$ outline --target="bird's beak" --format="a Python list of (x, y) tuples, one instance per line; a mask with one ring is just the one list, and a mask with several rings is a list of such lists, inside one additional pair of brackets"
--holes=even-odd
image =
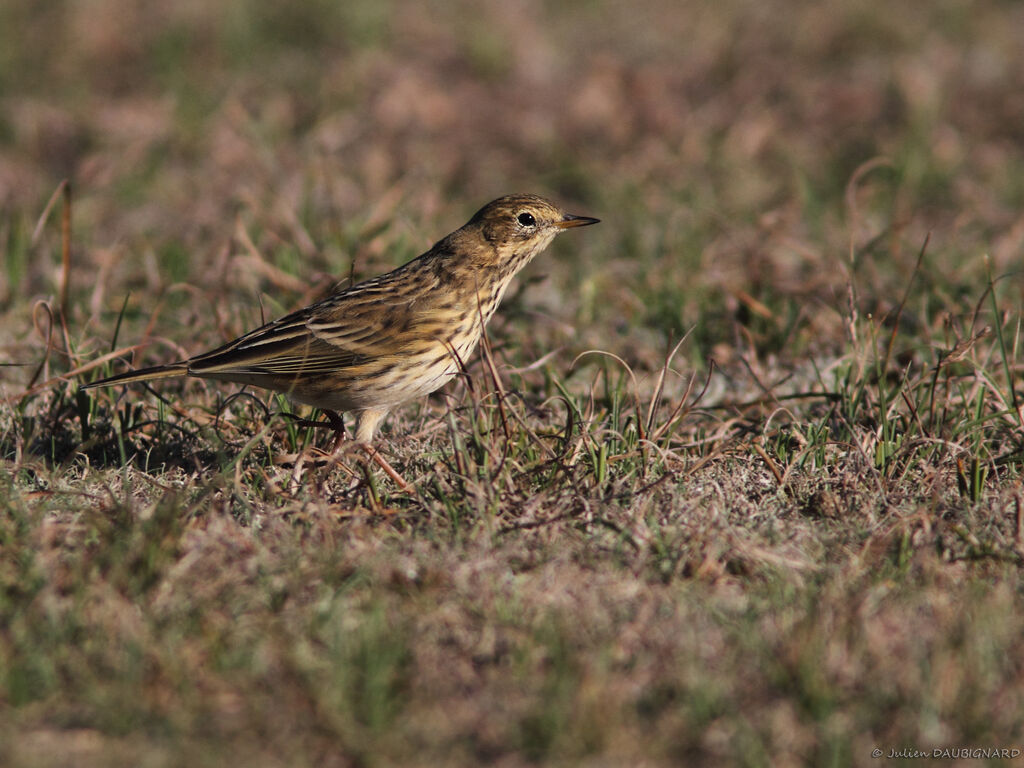
[(598, 223), (600, 220), (596, 218), (566, 214), (561, 221), (554, 223), (560, 229), (566, 229), (570, 228), (590, 225)]

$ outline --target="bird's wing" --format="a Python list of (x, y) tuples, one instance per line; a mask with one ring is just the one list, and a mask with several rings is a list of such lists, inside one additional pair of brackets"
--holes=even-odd
[(196, 376), (241, 375), (284, 375), (325, 373), (359, 363), (359, 357), (352, 352), (318, 339), (307, 326), (311, 307), (284, 317), (252, 331), (217, 349), (188, 360), (189, 372)]
[(374, 280), (358, 285), (351, 291), (312, 306), (305, 321), (305, 327), (316, 343), (323, 344), (335, 354), (352, 356), (354, 366), (364, 361), (386, 361), (429, 348), (449, 334), (457, 314), (455, 296), (439, 296), (439, 277), (428, 270), (420, 269), (410, 279), (383, 281)]
[(380, 297), (371, 292), (358, 291), (340, 294), (281, 318), (251, 332), (222, 347), (188, 360), (189, 372), (198, 376), (251, 375), (290, 375), (334, 372), (372, 362), (385, 362), (402, 356), (434, 338), (442, 338), (447, 313), (442, 309), (425, 305), (416, 297)]

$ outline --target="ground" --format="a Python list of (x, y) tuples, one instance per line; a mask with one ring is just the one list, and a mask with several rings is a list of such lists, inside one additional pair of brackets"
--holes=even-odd
[[(101, 0), (0, 5), (0, 764), (14, 766), (472, 766), (876, 765), (919, 752), (935, 764), (1016, 764), (1024, 747), (1024, 393), (1021, 389), (1024, 225), (1024, 8), (1008, 2), (611, 2), (302, 3)], [(416, 256), (497, 195), (536, 192), (603, 223), (562, 237), (521, 275), (489, 327), (489, 355), (475, 355), (463, 380), (388, 417), (378, 447), (416, 489), (409, 495), (353, 455), (331, 468), (314, 457), (330, 440), (282, 414), (316, 415), (264, 392), (192, 380), (83, 392), (79, 383), (209, 349), (348, 280), (372, 276)]]

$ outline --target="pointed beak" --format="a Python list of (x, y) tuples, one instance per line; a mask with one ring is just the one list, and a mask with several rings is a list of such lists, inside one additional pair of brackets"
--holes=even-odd
[(554, 225), (560, 229), (565, 229), (590, 225), (598, 223), (600, 220), (596, 218), (566, 214), (561, 220)]

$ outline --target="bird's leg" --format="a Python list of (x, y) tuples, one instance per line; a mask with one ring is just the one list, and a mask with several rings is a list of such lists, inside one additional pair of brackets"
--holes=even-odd
[(402, 477), (370, 443), (362, 443), (359, 447), (363, 449), (372, 460), (398, 485), (400, 490), (405, 493), (413, 493), (413, 487), (406, 482)]
[(335, 439), (331, 450), (332, 454), (337, 453), (340, 449), (345, 440), (345, 429), (343, 419), (336, 411), (328, 410), (323, 410), (328, 420), (328, 424), (335, 432)]
[(362, 450), (399, 486), (400, 490), (406, 493), (413, 493), (413, 487), (404, 480), (401, 476), (372, 445), (372, 440), (378, 424), (387, 413), (388, 409), (368, 409), (360, 411), (357, 415), (355, 440)]
[[(345, 439), (344, 423), (340, 415), (336, 411), (324, 410), (328, 421), (317, 421), (309, 419), (304, 419), (294, 414), (284, 413), (283, 415), (293, 420), (297, 426), (309, 428), (330, 428), (334, 430), (335, 437), (329, 457), (333, 457), (337, 453)], [(303, 451), (296, 455), (291, 479), (293, 483), (297, 485), (302, 474), (302, 469), (306, 457)], [(356, 473), (348, 467), (335, 461), (343, 469), (353, 477)]]
[(337, 454), (345, 440), (345, 427), (342, 417), (336, 411), (321, 409), (327, 420), (323, 421), (302, 418), (297, 415), (289, 413), (283, 413), (285, 417), (292, 419), (296, 426), (305, 428), (324, 429), (330, 429), (334, 431), (334, 438), (329, 455)]
[[(411, 493), (413, 489), (373, 446), (371, 442), (378, 423), (387, 414), (387, 409), (368, 409), (357, 414), (356, 443), (399, 487), (404, 492)], [(334, 430), (335, 436), (331, 449), (331, 453), (335, 460), (346, 442), (344, 422), (340, 414), (334, 410), (321, 409), (327, 420), (326, 422), (301, 419), (297, 419), (298, 426), (317, 428), (329, 428)]]

